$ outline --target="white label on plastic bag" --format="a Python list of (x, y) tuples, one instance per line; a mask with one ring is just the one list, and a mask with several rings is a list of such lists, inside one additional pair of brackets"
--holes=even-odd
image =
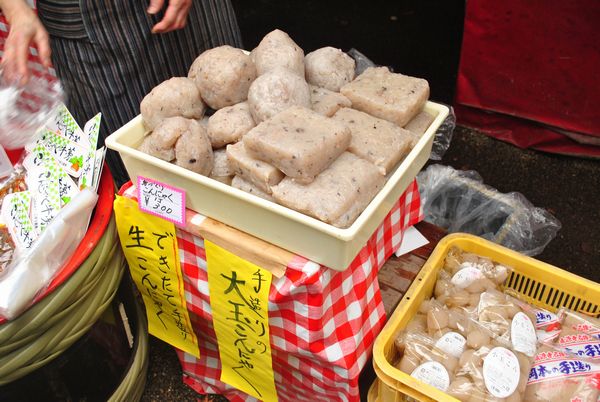
[(513, 347), (517, 351), (522, 352), (528, 356), (533, 357), (536, 351), (536, 347), (537, 335), (533, 324), (529, 317), (522, 312), (518, 312), (513, 318), (511, 326), (511, 339)]
[(483, 364), (483, 375), (485, 384), (487, 389), (494, 397), (501, 398), (505, 398), (511, 395), (517, 388), (520, 378), (520, 368), (518, 360), (514, 353), (507, 349), (502, 347), (495, 347), (485, 358)]
[(424, 363), (417, 367), (411, 374), (411, 376), (425, 383), (435, 387), (445, 392), (449, 388), (450, 380), (449, 375), (445, 367), (440, 363), (431, 361)]
[(435, 343), (435, 347), (455, 357), (459, 358), (465, 350), (466, 340), (461, 334), (454, 332), (449, 332), (444, 335)]
[(462, 268), (451, 278), (451, 283), (460, 288), (466, 288), (475, 281), (484, 278), (484, 276), (481, 271), (469, 263), (464, 263), (460, 265)]
[(600, 372), (600, 363), (594, 363), (587, 359), (579, 359), (558, 350), (552, 350), (544, 352), (538, 353), (535, 358), (534, 363), (531, 368), (528, 379), (528, 385), (551, 380), (563, 380), (569, 377), (576, 376), (583, 378)]

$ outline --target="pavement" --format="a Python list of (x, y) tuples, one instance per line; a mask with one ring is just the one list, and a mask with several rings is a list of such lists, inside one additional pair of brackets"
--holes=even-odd
[[(464, 1), (435, 2), (414, 0), (397, 2), (373, 0), (368, 3), (337, 0), (326, 2), (311, 0), (300, 2), (255, 1), (233, 0), (246, 49), (253, 49), (265, 34), (276, 28), (284, 30), (307, 52), (323, 46), (332, 46), (347, 50), (354, 47), (370, 58), (377, 64), (391, 66), (395, 71), (425, 78), (430, 82), (432, 100), (445, 103), (452, 103), (459, 57), (464, 11)], [(491, 138), (479, 132), (457, 126), (450, 148), (439, 163), (463, 170), (475, 170), (482, 176), (484, 183), (503, 193), (520, 192), (535, 206), (548, 209), (563, 225), (556, 238), (536, 258), (600, 283), (600, 161), (554, 155), (518, 148)], [(182, 383), (180, 366), (173, 348), (151, 336), (148, 381), (142, 401), (195, 401), (199, 397)]]

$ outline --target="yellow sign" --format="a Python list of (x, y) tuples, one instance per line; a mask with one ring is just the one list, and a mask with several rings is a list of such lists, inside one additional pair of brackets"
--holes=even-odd
[(271, 273), (205, 240), (205, 247), (207, 259), (210, 302), (212, 309), (213, 323), (217, 338), (222, 369), (220, 380), (261, 400), (269, 402), (277, 400), (272, 364), (268, 318), (268, 298), (272, 277)]
[(184, 285), (179, 258), (176, 234), (174, 224), (158, 217), (140, 211), (136, 201), (117, 195), (114, 205), (115, 216), (121, 244), (131, 272), (132, 277), (143, 298), (147, 313), (150, 333), (168, 343), (199, 358), (198, 342), (191, 325), (184, 294)]

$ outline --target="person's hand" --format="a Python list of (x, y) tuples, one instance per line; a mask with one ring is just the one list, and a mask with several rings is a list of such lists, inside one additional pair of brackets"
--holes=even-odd
[(41, 63), (47, 68), (51, 66), (50, 55), (51, 54), (48, 34), (41, 22), (33, 10), (23, 0), (10, 0), (8, 1), (0, 1), (0, 4), (10, 26), (10, 30), (7, 38), (5, 44), (4, 54), (0, 63), (3, 70), (3, 76), (8, 82), (22, 85), (26, 84), (30, 76), (30, 72), (27, 65), (30, 45), (36, 45)]
[[(162, 20), (152, 27), (152, 33), (164, 33), (183, 28), (186, 24), (189, 10), (192, 4), (192, 0), (168, 0), (168, 5)], [(157, 14), (163, 7), (165, 0), (151, 0), (147, 12), (150, 14)]]

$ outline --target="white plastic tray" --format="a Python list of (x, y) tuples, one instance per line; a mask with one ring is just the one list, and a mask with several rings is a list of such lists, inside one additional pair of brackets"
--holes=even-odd
[(395, 169), (382, 189), (349, 228), (341, 229), (275, 203), (263, 199), (136, 150), (145, 134), (140, 115), (105, 139), (107, 147), (119, 152), (131, 179), (135, 183), (139, 174), (186, 190), (186, 207), (210, 217), (335, 270), (345, 270), (368, 240), (429, 158), (435, 133), (450, 111), (446, 106), (428, 101), (424, 110), (434, 116), (434, 121), (410, 153)]

